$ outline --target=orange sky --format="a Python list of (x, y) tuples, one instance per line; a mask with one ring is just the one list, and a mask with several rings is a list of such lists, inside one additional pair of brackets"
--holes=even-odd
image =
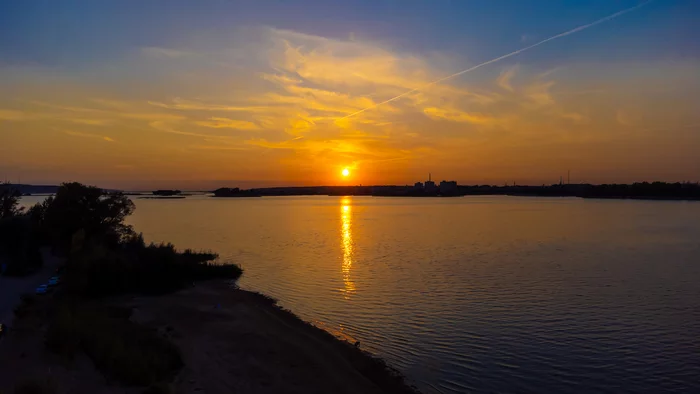
[[(606, 60), (571, 55), (535, 61), (525, 56), (510, 58), (461, 77), (440, 83), (347, 119), (342, 117), (489, 58), (471, 59), (469, 54), (438, 51), (409, 51), (375, 39), (358, 39), (354, 34), (334, 38), (269, 27), (235, 28), (223, 39), (212, 40), (208, 34), (194, 35), (166, 47), (143, 46), (66, 71), (59, 66), (0, 64), (0, 175), (36, 184), (75, 180), (117, 188), (146, 189), (158, 187), (207, 188), (233, 186), (360, 184), (406, 184), (425, 179), (430, 171), (436, 179), (454, 179), (463, 184), (517, 182), (521, 184), (554, 183), (570, 169), (573, 180), (597, 183), (649, 180), (699, 180), (700, 102), (699, 64), (695, 59), (666, 57), (644, 61)], [(555, 44), (560, 51), (571, 45), (592, 45), (574, 41)], [(347, 180), (340, 175), (345, 166), (352, 170)]]

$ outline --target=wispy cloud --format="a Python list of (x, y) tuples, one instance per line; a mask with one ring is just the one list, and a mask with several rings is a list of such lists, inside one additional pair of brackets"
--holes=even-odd
[(518, 69), (517, 65), (511, 67), (506, 69), (501, 73), (497, 79), (497, 84), (502, 88), (508, 91), (512, 91), (514, 90), (511, 84), (511, 81), (515, 75)]
[(236, 120), (227, 118), (219, 117), (212, 117), (207, 120), (203, 121), (196, 121), (195, 124), (205, 127), (214, 128), (226, 128), (242, 130), (258, 130), (261, 128), (256, 124), (249, 121)]
[(537, 47), (551, 41), (568, 36), (603, 23), (640, 8), (654, 0), (648, 0), (643, 3), (615, 13), (588, 24), (580, 26), (575, 28), (540, 41), (536, 43), (517, 50), (493, 59), (484, 62), (463, 70), (433, 81), (376, 104), (363, 109), (346, 116), (351, 117), (362, 113), (366, 111), (399, 99), (415, 92), (424, 90), (445, 81), (475, 70), (485, 66), (511, 57)]
[(617, 110), (616, 113), (616, 119), (617, 123), (623, 126), (630, 126), (634, 123), (631, 116), (630, 116), (629, 112), (628, 112), (624, 110)]
[(266, 112), (269, 108), (258, 106), (259, 107), (241, 106), (236, 106), (216, 104), (212, 104), (176, 98), (172, 100), (173, 102), (169, 104), (167, 103), (152, 101), (147, 101), (150, 105), (163, 108), (179, 110), (189, 110), (212, 111), (249, 112)]
[(472, 114), (457, 110), (454, 109), (450, 110), (432, 107), (424, 108), (424, 113), (430, 117), (436, 119), (442, 119), (455, 122), (461, 122), (479, 124), (495, 123), (495, 118), (480, 114)]
[(76, 137), (88, 138), (93, 139), (97, 139), (102, 140), (108, 142), (116, 142), (115, 140), (108, 136), (87, 133), (68, 130), (64, 130), (63, 132), (68, 135)]
[(24, 112), (15, 110), (4, 109), (0, 109), (0, 120), (15, 121), (28, 120), (32, 118)]

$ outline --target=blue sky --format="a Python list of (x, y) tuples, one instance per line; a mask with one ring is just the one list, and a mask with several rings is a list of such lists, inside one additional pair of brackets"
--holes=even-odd
[[(230, 180), (276, 184), (344, 182), (335, 175), (345, 166), (354, 169), (354, 183), (407, 183), (425, 171), (425, 161), (435, 161), (437, 169), (462, 182), (494, 182), (515, 176), (535, 184), (558, 178), (559, 169), (574, 166), (590, 181), (632, 181), (651, 176), (672, 180), (689, 178), (700, 164), (681, 149), (663, 169), (648, 166), (649, 160), (663, 160), (665, 156), (650, 147), (681, 148), (697, 141), (698, 78), (700, 2), (693, 0), (657, 0), (609, 21), (537, 47), (353, 117), (350, 122), (337, 122), (339, 118), (440, 78), (642, 3), (637, 0), (499, 1), (478, 0), (394, 1), (73, 1), (0, 1), (0, 130), (12, 151), (0, 171), (23, 173), (26, 180), (59, 181), (68, 176), (114, 186), (144, 185), (157, 179), (172, 183), (214, 183)], [(581, 153), (543, 157), (542, 151), (573, 149)], [(94, 165), (89, 170), (72, 161), (77, 154)], [(632, 146), (624, 156), (612, 153), (623, 146)], [(61, 166), (47, 164), (47, 154)], [(613, 175), (605, 167), (616, 165)]]

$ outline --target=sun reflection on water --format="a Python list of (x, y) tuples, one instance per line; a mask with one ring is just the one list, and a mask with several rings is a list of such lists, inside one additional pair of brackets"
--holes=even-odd
[(350, 276), (353, 262), (353, 248), (354, 246), (352, 236), (352, 218), (351, 199), (346, 197), (341, 200), (341, 242), (343, 253), (342, 271), (344, 286), (343, 292), (346, 299), (349, 299), (351, 295), (355, 293), (355, 285)]

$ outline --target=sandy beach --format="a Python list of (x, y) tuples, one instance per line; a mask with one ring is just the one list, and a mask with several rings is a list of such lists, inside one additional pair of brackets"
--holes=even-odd
[[(328, 333), (300, 320), (294, 315), (276, 306), (272, 300), (259, 294), (232, 288), (225, 282), (213, 281), (198, 284), (194, 287), (167, 296), (124, 298), (108, 301), (114, 304), (127, 305), (133, 308), (132, 320), (156, 329), (180, 348), (185, 366), (170, 384), (173, 393), (412, 393), (416, 391), (404, 384), (402, 378), (384, 367), (383, 362), (368, 355), (351, 344), (337, 339)], [(18, 327), (20, 332), (11, 336), (4, 351), (0, 353), (0, 393), (9, 392), (18, 383), (33, 379), (47, 379), (58, 393), (106, 392), (111, 393), (140, 393), (144, 388), (124, 388), (104, 379), (85, 356), (67, 363), (45, 350), (38, 316), (34, 321), (23, 322)], [(40, 302), (49, 303), (51, 299), (47, 298)]]

